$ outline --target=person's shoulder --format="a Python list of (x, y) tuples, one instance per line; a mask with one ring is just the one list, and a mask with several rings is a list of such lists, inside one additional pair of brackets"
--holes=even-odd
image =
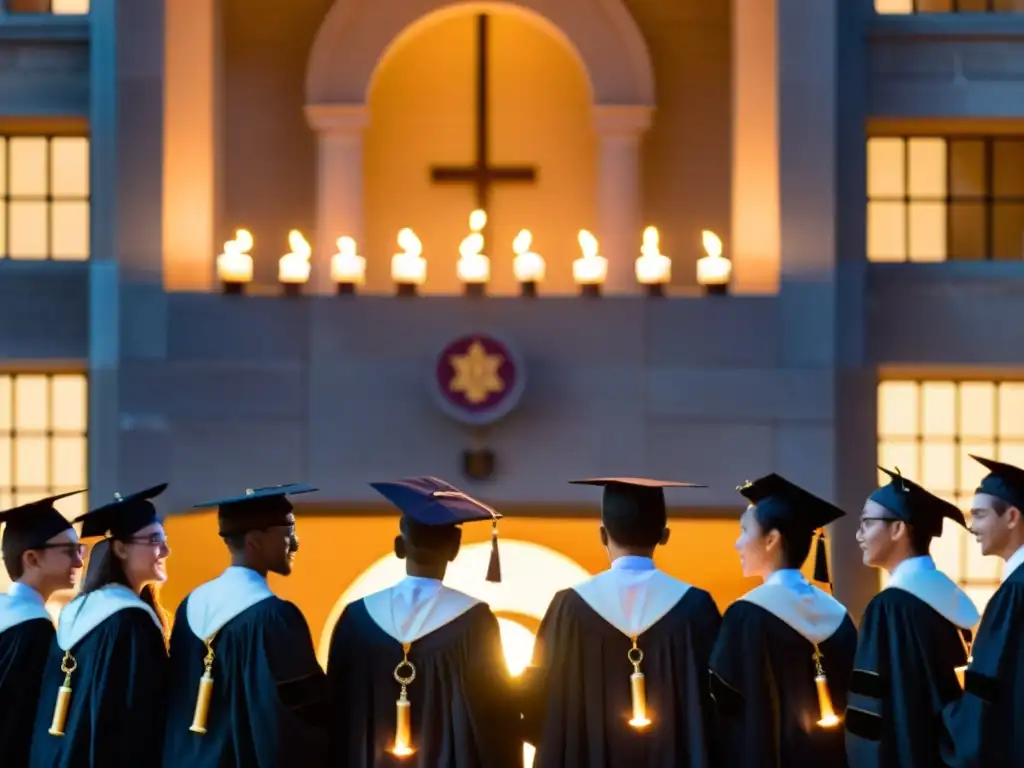
[(702, 588), (691, 585), (681, 599), (679, 604), (701, 612), (714, 612), (715, 615), (722, 615), (716, 602), (710, 592)]

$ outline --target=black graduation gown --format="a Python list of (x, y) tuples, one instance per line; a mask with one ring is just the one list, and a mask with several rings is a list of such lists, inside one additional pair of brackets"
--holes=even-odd
[[(815, 684), (814, 645), (772, 612), (742, 599), (727, 608), (711, 659), (711, 691), (718, 714), (718, 736), (721, 742), (722, 764), (731, 768), (841, 768), (846, 765), (843, 727), (823, 728), (817, 725), (820, 708)], [(848, 614), (834, 633), (819, 645), (835, 713), (842, 717), (857, 641), (856, 630)]]
[(1024, 719), (1024, 567), (1018, 567), (997, 590), (986, 607), (972, 650), (972, 661), (965, 675), (965, 690), (962, 697), (948, 705), (944, 712), (945, 737), (941, 753), (945, 764), (954, 768), (1019, 768), (1024, 765), (1024, 730), (1020, 727)]
[(908, 768), (940, 765), (941, 708), (961, 695), (961, 689), (954, 670), (966, 662), (964, 643), (958, 628), (921, 599), (902, 588), (884, 589), (870, 601), (862, 618), (845, 719), (848, 761), (851, 768)]
[(3, 752), (2, 765), (19, 766), (27, 765), (43, 673), (55, 632), (50, 618), (35, 618), (15, 625), (0, 633), (0, 718), (0, 742)]
[(171, 679), (164, 742), (163, 765), (168, 768), (314, 768), (325, 763), (328, 740), (326, 730), (326, 689), (323, 671), (318, 664), (308, 625), (298, 607), (272, 595), (243, 610), (219, 629), (212, 644), (215, 654), (212, 676), (214, 680), (205, 734), (191, 732), (206, 650), (205, 644), (192, 632), (187, 619), (188, 598), (178, 607), (170, 644)]
[(416, 669), (415, 679), (408, 687), (407, 695), (411, 703), (411, 742), (417, 753), (399, 762), (387, 752), (393, 744), (400, 687), (393, 675), (403, 656), (402, 645), (372, 619), (363, 600), (347, 605), (332, 634), (327, 674), (331, 692), (334, 765), (340, 768), (372, 768), (395, 765), (423, 768), (502, 768), (522, 765), (523, 746), (518, 703), (513, 691), (502, 648), (498, 622), (488, 605), (480, 602), (437, 629), (411, 643), (410, 658)]
[(554, 598), (540, 626), (524, 715), (527, 739), (537, 747), (536, 768), (616, 768), (621, 765), (642, 768), (697, 768), (711, 765), (710, 702), (706, 669), (722, 617), (708, 592), (691, 586), (668, 612), (638, 637), (638, 647), (644, 652), (640, 670), (645, 676), (647, 707), (652, 724), (640, 732), (628, 724), (632, 712), (630, 676), (634, 671), (627, 658), (632, 641), (598, 614), (574, 589), (560, 591)]
[[(108, 617), (69, 649), (78, 665), (72, 675), (70, 701), (63, 737), (48, 734), (59, 689), (66, 675), (60, 670), (64, 653), (56, 639), (52, 644), (44, 671), (34, 725), (30, 768), (136, 768), (153, 765), (159, 752), (166, 706), (167, 655), (163, 636), (150, 613), (140, 608), (122, 608)], [(92, 599), (98, 592), (86, 596)]]

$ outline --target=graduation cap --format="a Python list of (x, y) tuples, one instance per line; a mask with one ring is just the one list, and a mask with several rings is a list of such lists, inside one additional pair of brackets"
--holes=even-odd
[(647, 516), (665, 517), (667, 513), (664, 492), (664, 488), (702, 488), (706, 486), (683, 482), (665, 481), (643, 478), (619, 477), (621, 478), (594, 478), (568, 481), (573, 484), (603, 487), (602, 506), (602, 516), (618, 520)]
[(488, 505), (472, 497), (451, 484), (436, 477), (424, 476), (388, 482), (375, 482), (369, 484), (413, 522), (429, 528), (453, 527), (466, 523), (492, 521), (492, 550), (486, 578), (489, 582), (501, 583), (501, 574), (497, 522), (503, 516)]
[(1005, 463), (969, 454), (971, 458), (983, 465), (990, 472), (981, 482), (976, 492), (990, 495), (1000, 499), (1024, 512), (1024, 469)]
[(841, 509), (775, 473), (771, 473), (755, 481), (736, 487), (739, 492), (764, 515), (778, 521), (791, 530), (799, 530), (812, 534), (819, 531), (813, 576), (816, 581), (830, 584), (823, 528), (846, 514)]
[(883, 507), (901, 521), (914, 526), (929, 536), (934, 537), (942, 534), (943, 518), (949, 518), (966, 529), (966, 520), (961, 510), (955, 505), (936, 496), (917, 484), (904, 477), (897, 467), (894, 472), (880, 466), (880, 470), (890, 477), (890, 482), (876, 490), (868, 498)]
[(308, 484), (284, 484), (246, 490), (243, 494), (216, 500), (207, 501), (195, 504), (193, 508), (218, 508), (219, 535), (224, 537), (275, 526), (290, 526), (293, 522), (289, 517), (293, 511), (293, 506), (287, 497), (320, 490)]
[(73, 527), (71, 523), (53, 506), (55, 501), (84, 492), (84, 489), (51, 496), (0, 512), (0, 522), (5, 523), (2, 544), (3, 551), (6, 557), (17, 558), (25, 551), (45, 545), (51, 538)]
[(126, 539), (145, 527), (159, 521), (155, 507), (151, 501), (158, 496), (169, 486), (166, 482), (158, 485), (126, 496), (116, 493), (112, 502), (89, 511), (73, 521), (82, 523), (81, 534), (83, 538), (108, 536), (117, 539)]

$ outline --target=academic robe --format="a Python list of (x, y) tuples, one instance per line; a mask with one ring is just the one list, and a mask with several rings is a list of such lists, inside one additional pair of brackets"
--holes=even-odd
[(710, 661), (711, 693), (716, 705), (722, 764), (733, 768), (841, 768), (846, 765), (843, 725), (818, 726), (821, 717), (816, 683), (815, 649), (819, 650), (835, 714), (842, 718), (857, 641), (856, 628), (842, 604), (807, 582), (797, 570), (779, 571), (728, 608)]
[(850, 768), (905, 768), (940, 766), (939, 749), (942, 731), (941, 710), (946, 704), (960, 697), (962, 691), (954, 670), (967, 662), (966, 642), (980, 615), (968, 595), (936, 567), (930, 556), (906, 560), (895, 569), (886, 588), (871, 599), (862, 618), (845, 720), (847, 756)]
[[(331, 692), (334, 765), (340, 768), (370, 768), (398, 765), (422, 768), (504, 768), (522, 765), (523, 746), (519, 711), (502, 648), (498, 622), (488, 605), (458, 591), (443, 586), (439, 581), (409, 577), (395, 586), (347, 605), (332, 634), (327, 672)], [(409, 644), (408, 656), (415, 668), (415, 679), (406, 687), (410, 707), (412, 756), (398, 761), (390, 754), (396, 731), (396, 704), (401, 690), (395, 676), (396, 667), (403, 659), (403, 644)]]
[[(540, 627), (524, 713), (527, 739), (536, 746), (536, 768), (617, 768), (624, 765), (639, 768), (705, 768), (713, 763), (707, 666), (722, 618), (710, 594), (655, 570), (650, 560), (648, 569), (614, 568), (555, 596)], [(649, 725), (638, 730), (628, 724), (632, 716), (630, 676), (635, 670), (627, 657), (634, 636), (643, 655), (639, 670), (644, 676)]]
[[(195, 589), (179, 607), (171, 637), (169, 702), (164, 737), (163, 765), (172, 768), (311, 768), (325, 764), (328, 740), (326, 730), (326, 689), (323, 671), (318, 663), (308, 625), (298, 607), (273, 595), (264, 577), (249, 568), (229, 567), (221, 576)], [(210, 638), (214, 656), (211, 672), (213, 684), (204, 734), (191, 731), (207, 649), (205, 640)]]
[[(112, 584), (87, 594), (81, 594), (66, 605), (59, 616), (57, 632), (45, 666), (34, 725), (29, 766), (33, 768), (135, 768), (152, 764), (159, 753), (166, 702), (167, 655), (161, 624), (154, 611), (129, 588)], [(71, 691), (63, 737), (49, 734), (59, 688), (66, 679), (60, 665), (68, 651), (77, 665), (71, 675)]]
[(1020, 567), (1024, 554), (1023, 548), (1008, 563), (1004, 581), (986, 606), (972, 650), (972, 658), (965, 675), (965, 689), (962, 697), (947, 706), (943, 714), (947, 733), (942, 746), (942, 756), (945, 764), (954, 768), (1019, 768), (1024, 765), (1024, 730), (1020, 727), (1024, 717), (1024, 567)]
[(2, 746), (4, 763), (13, 766), (25, 766), (28, 762), (35, 716), (44, 668), (55, 634), (52, 618), (46, 609), (43, 597), (32, 588), (16, 582), (6, 595), (0, 595), (0, 714), (0, 742)]

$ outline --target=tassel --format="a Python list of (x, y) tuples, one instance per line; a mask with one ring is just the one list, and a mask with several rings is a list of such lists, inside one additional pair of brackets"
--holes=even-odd
[(490, 558), (486, 578), (487, 582), (498, 583), (502, 582), (500, 557), (498, 546), (498, 531), (497, 520), (494, 520), (492, 530), (492, 544)]
[(815, 581), (828, 584), (831, 593), (832, 584), (831, 583), (828, 565), (826, 541), (824, 529), (821, 529), (818, 535), (813, 578)]
[(627, 658), (634, 668), (634, 672), (630, 676), (631, 699), (632, 705), (632, 718), (628, 724), (636, 729), (643, 729), (651, 723), (647, 715), (645, 677), (640, 670), (640, 664), (643, 659), (643, 651), (637, 647), (637, 637), (632, 637), (633, 646), (627, 653)]
[(204, 661), (204, 673), (200, 679), (193, 719), (190, 731), (199, 734), (207, 734), (207, 725), (209, 710), (213, 687), (212, 668), (215, 656), (212, 647), (212, 643), (216, 633), (205, 641), (207, 651)]
[[(391, 752), (395, 757), (402, 758), (408, 757), (414, 754), (415, 750), (412, 745), (411, 730), (411, 703), (408, 699), (407, 692), (407, 686), (413, 682), (416, 676), (416, 670), (414, 666), (409, 660), (408, 655), (411, 645), (407, 643), (403, 645), (404, 658), (394, 669), (394, 678), (401, 685), (400, 695), (396, 703), (396, 724), (395, 739)], [(408, 670), (407, 674), (403, 674), (403, 670)]]
[(825, 673), (821, 663), (822, 655), (816, 643), (813, 657), (816, 669), (815, 681), (819, 702), (820, 719), (817, 724), (823, 728), (832, 728), (839, 724), (839, 719), (835, 713), (831, 698)]
[(61, 664), (61, 671), (65, 673), (65, 680), (59, 688), (51, 725), (48, 731), (50, 735), (61, 737), (65, 735), (64, 731), (70, 702), (71, 688), (71, 675), (77, 667), (77, 663), (70, 651), (66, 651)]
[(961, 640), (965, 652), (966, 660), (966, 664), (954, 668), (955, 674), (961, 689), (965, 689), (965, 674), (968, 667), (973, 661), (971, 645), (965, 637), (962, 630), (958, 630), (958, 635)]

